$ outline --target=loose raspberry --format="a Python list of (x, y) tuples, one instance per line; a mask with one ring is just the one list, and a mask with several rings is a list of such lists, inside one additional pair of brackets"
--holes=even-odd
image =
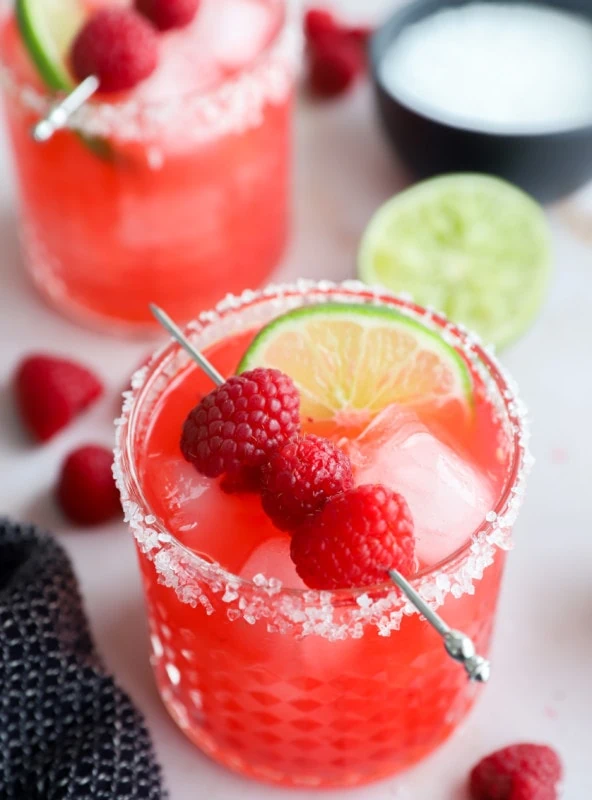
[(277, 527), (283, 530), (293, 530), (305, 521), (307, 517), (321, 509), (330, 498), (353, 487), (353, 474), (349, 457), (329, 440), (310, 434), (285, 443), (262, 469), (262, 503), (264, 509)]
[(368, 44), (368, 42), (373, 32), (372, 28), (365, 26), (353, 26), (347, 30), (347, 36), (353, 41), (357, 43), (359, 47), (365, 50)]
[(483, 759), (475, 766), (470, 775), (470, 791), (472, 800), (555, 800), (558, 796), (557, 786), (562, 776), (562, 764), (556, 752), (548, 746), (532, 744), (515, 744), (497, 751)]
[(321, 36), (328, 33), (336, 33), (341, 31), (341, 27), (332, 13), (325, 9), (311, 8), (306, 13), (304, 19), (304, 28), (306, 39), (309, 44), (313, 44)]
[(164, 31), (175, 28), (184, 27), (192, 21), (196, 14), (201, 0), (135, 0), (135, 7), (137, 11), (147, 17), (157, 29)]
[(362, 25), (349, 26), (340, 21), (329, 11), (325, 9), (311, 8), (306, 13), (304, 19), (304, 29), (307, 42), (310, 48), (314, 49), (317, 43), (328, 35), (333, 35), (345, 39), (350, 39), (364, 50), (373, 31), (371, 27)]
[(46, 441), (63, 428), (79, 413), (92, 404), (103, 392), (102, 384), (94, 374), (84, 367), (73, 361), (47, 355), (35, 354), (24, 359), (17, 368), (14, 380), (16, 402), (23, 421), (35, 438), (39, 441)]
[(363, 485), (331, 498), (319, 513), (309, 519), (294, 532), (291, 544), (291, 555), (299, 575), (308, 586), (314, 589), (333, 589), (363, 586), (385, 582), (387, 570), (395, 568), (406, 576), (414, 570), (414, 547), (413, 522), (406, 502), (403, 497), (380, 485)]
[(299, 431), (299, 395), (291, 379), (277, 369), (258, 368), (232, 377), (203, 398), (189, 414), (184, 424), (181, 441), (181, 449), (184, 457), (206, 476), (216, 477), (224, 473), (236, 474), (244, 467), (259, 467), (286, 441)]
[(354, 41), (341, 35), (324, 35), (318, 37), (310, 53), (309, 74), (309, 83), (311, 90), (315, 95), (326, 98), (338, 96), (350, 88), (364, 69), (364, 57), (359, 45)]
[(520, 776), (516, 776), (513, 780), (512, 788), (510, 796), (511, 800), (557, 800), (558, 795), (555, 787), (542, 785), (536, 778)]
[(130, 89), (149, 76), (157, 66), (158, 56), (158, 40), (157, 33), (149, 22), (132, 10), (124, 8), (104, 8), (92, 15), (74, 40), (71, 53), (71, 62), (73, 71), (77, 79), (81, 81), (90, 75), (96, 75), (100, 82), (100, 92), (116, 92)]
[(82, 525), (92, 525), (105, 522), (121, 514), (119, 495), (112, 474), (113, 453), (109, 450), (95, 445), (87, 445), (77, 449), (70, 453), (63, 465), (57, 488), (57, 499), (64, 513), (72, 522)]

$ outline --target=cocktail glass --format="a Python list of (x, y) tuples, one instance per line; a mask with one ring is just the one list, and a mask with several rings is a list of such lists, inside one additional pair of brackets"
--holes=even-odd
[[(59, 131), (43, 145), (32, 140), (31, 127), (49, 108), (54, 98), (44, 90), (27, 56), (14, 19), (12, 2), (2, 0), (0, 7), (0, 45), (6, 118), (14, 155), (20, 198), (22, 248), (27, 269), (43, 295), (62, 311), (84, 323), (99, 323), (104, 329), (133, 329), (154, 324), (147, 307), (150, 300), (161, 303), (180, 320), (188, 320), (227, 292), (236, 292), (263, 282), (280, 258), (287, 236), (289, 215), (290, 129), (294, 79), (300, 52), (300, 29), (295, 0), (255, 0), (273, 19), (271, 38), (252, 61), (203, 91), (173, 93), (158, 100), (106, 98), (86, 105), (72, 120), (72, 129)], [(202, 0), (202, 12), (210, 14), (218, 0)]]
[[(399, 771), (425, 757), (458, 728), (480, 691), (448, 656), (438, 635), (392, 585), (328, 592), (284, 588), (274, 575), (257, 574), (247, 581), (188, 547), (182, 528), (175, 529), (155, 513), (144, 478), (150, 457), (151, 425), (161, 404), (179, 403), (183, 373), (197, 368), (175, 344), (164, 347), (134, 378), (118, 428), (115, 469), (127, 520), (135, 535), (146, 597), (156, 680), (166, 707), (185, 734), (212, 758), (245, 775), (280, 784), (325, 787), (358, 785)], [(438, 332), (463, 355), (482, 387), (496, 424), (484, 423), (479, 434), (497, 472), (495, 503), (468, 540), (433, 566), (420, 570), (411, 583), (451, 626), (470, 634), (480, 653), (488, 654), (502, 574), (529, 464), (523, 408), (495, 359), (470, 336), (437, 314), (405, 301), (352, 282), (341, 285), (303, 282), (297, 286), (276, 288), (228, 299), (190, 325), (186, 332), (197, 349), (214, 353), (221, 372), (231, 372), (242, 356), (240, 334), (257, 329), (276, 316), (299, 305), (332, 301), (383, 304), (397, 309)], [(256, 535), (260, 520), (254, 499), (252, 515), (237, 515), (228, 546), (237, 548)], [(171, 432), (171, 453), (178, 452), (179, 430)], [(151, 469), (164, 477), (165, 464), (156, 457)], [(204, 377), (203, 390), (211, 388)]]

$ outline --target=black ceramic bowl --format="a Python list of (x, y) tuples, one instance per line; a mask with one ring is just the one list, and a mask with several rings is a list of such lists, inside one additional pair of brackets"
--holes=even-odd
[[(550, 133), (500, 133), (488, 131), (486, 126), (481, 130), (465, 127), (460, 123), (442, 121), (442, 114), (432, 118), (425, 110), (419, 111), (387, 91), (381, 83), (379, 66), (386, 49), (406, 27), (442, 9), (470, 4), (471, 0), (414, 0), (392, 15), (373, 35), (370, 48), (372, 74), (379, 114), (391, 143), (399, 157), (418, 179), (443, 173), (463, 171), (491, 173), (515, 183), (544, 203), (552, 202), (576, 190), (592, 178), (592, 125)], [(592, 21), (592, 0), (535, 0), (536, 4), (578, 13)], [(509, 0), (522, 4), (530, 0)], [(500, 0), (480, 0), (488, 3)]]

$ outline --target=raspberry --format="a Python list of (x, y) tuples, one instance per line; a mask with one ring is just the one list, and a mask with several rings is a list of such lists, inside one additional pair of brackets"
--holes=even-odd
[(304, 30), (307, 41), (312, 44), (321, 36), (328, 33), (335, 33), (340, 32), (341, 28), (333, 14), (325, 9), (311, 8), (306, 13), (304, 19)]
[(511, 792), (509, 796), (512, 800), (556, 800), (558, 796), (555, 786), (546, 786), (542, 784), (536, 779), (531, 777), (515, 776), (513, 780)]
[(209, 477), (216, 477), (224, 473), (236, 474), (244, 467), (259, 467), (286, 441), (299, 431), (299, 395), (291, 379), (277, 369), (258, 368), (230, 378), (203, 398), (189, 414), (184, 424), (181, 440), (181, 449), (186, 460), (194, 464), (198, 471)]
[(373, 32), (372, 28), (364, 26), (353, 26), (347, 32), (347, 36), (353, 41), (357, 43), (362, 50), (366, 49), (369, 40)]
[(90, 75), (96, 75), (100, 82), (100, 92), (116, 92), (130, 89), (151, 74), (157, 66), (158, 56), (158, 40), (157, 33), (149, 22), (132, 10), (124, 8), (104, 8), (92, 15), (74, 40), (71, 53), (72, 69), (77, 79), (81, 81)]
[(135, 9), (149, 19), (156, 28), (162, 31), (186, 26), (192, 21), (196, 14), (201, 0), (135, 0)]
[(558, 754), (548, 746), (532, 744), (516, 744), (497, 751), (483, 759), (475, 766), (470, 775), (470, 791), (472, 800), (555, 800), (558, 796), (557, 787), (562, 775), (562, 766)]
[(336, 589), (362, 586), (385, 582), (387, 569), (397, 568), (404, 576), (410, 574), (415, 567), (413, 523), (407, 504), (403, 497), (380, 485), (363, 485), (331, 498), (319, 513), (305, 521), (294, 533), (291, 544), (291, 555), (299, 575), (308, 586), (314, 589)]
[(24, 359), (17, 368), (14, 378), (16, 402), (23, 420), (31, 432), (38, 441), (46, 441), (63, 428), (79, 413), (92, 404), (103, 392), (102, 384), (96, 376), (84, 367), (73, 361), (42, 354), (35, 354)]
[(77, 449), (70, 453), (63, 465), (57, 488), (57, 499), (64, 513), (72, 522), (82, 525), (92, 525), (105, 522), (121, 514), (121, 508), (118, 491), (115, 485), (112, 473), (113, 453), (106, 448), (94, 445), (87, 445)]
[(272, 455), (268, 464), (263, 467), (262, 492), (263, 508), (277, 527), (283, 530), (292, 530), (304, 522), (308, 516), (320, 510), (330, 498), (353, 487), (353, 477), (351, 463), (349, 457), (329, 440), (310, 434), (285, 443), (279, 451)]
[(311, 8), (306, 13), (304, 19), (304, 30), (308, 46), (314, 49), (317, 43), (328, 35), (334, 35), (343, 39), (349, 39), (357, 44), (360, 48), (365, 49), (373, 29), (364, 25), (348, 26), (338, 21), (332, 13), (325, 9)]
[(312, 92), (319, 97), (334, 97), (343, 93), (352, 86), (356, 79), (364, 71), (364, 57), (359, 45), (354, 41), (343, 35), (324, 34), (316, 39), (310, 54), (309, 73), (309, 84)]

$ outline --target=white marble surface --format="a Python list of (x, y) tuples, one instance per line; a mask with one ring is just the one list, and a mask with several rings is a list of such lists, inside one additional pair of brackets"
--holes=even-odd
[[(537, 460), (516, 533), (517, 548), (511, 557), (504, 586), (493, 654), (493, 679), (464, 728), (435, 755), (404, 776), (361, 789), (340, 792), (286, 791), (245, 781), (210, 762), (185, 740), (167, 716), (157, 697), (148, 663), (148, 645), (132, 540), (122, 523), (87, 532), (66, 526), (54, 508), (50, 493), (61, 458), (74, 445), (88, 440), (111, 444), (117, 392), (151, 345), (145, 342), (118, 342), (77, 328), (48, 310), (32, 292), (23, 273), (17, 248), (13, 189), (6, 146), (0, 144), (0, 511), (53, 528), (75, 561), (96, 639), (106, 661), (147, 716), (174, 800), (283, 800), (342, 800), (463, 800), (465, 775), (473, 762), (492, 749), (517, 740), (547, 741), (562, 751), (567, 773), (564, 796), (568, 800), (586, 800), (592, 796), (592, 773), (589, 756), (592, 733), (592, 532), (590, 498), (592, 483), (592, 439), (590, 422), (592, 325), (592, 244), (578, 240), (557, 210), (551, 214), (556, 250), (555, 275), (548, 303), (534, 328), (502, 358), (517, 380), (532, 411), (533, 447)], [(274, 279), (314, 276), (338, 279), (353, 276), (356, 242), (372, 210), (401, 185), (401, 179), (371, 119), (369, 93), (362, 87), (354, 96), (336, 104), (299, 107), (298, 118), (295, 220), (292, 244)], [(75, 355), (98, 370), (111, 390), (100, 404), (45, 447), (32, 447), (22, 436), (11, 405), (9, 379), (19, 356), (38, 348)]]

